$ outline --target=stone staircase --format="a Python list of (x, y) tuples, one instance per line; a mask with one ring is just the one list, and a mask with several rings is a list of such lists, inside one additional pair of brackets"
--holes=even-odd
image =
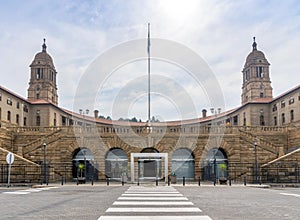
[(255, 135), (249, 132), (244, 131), (240, 129), (239, 128), (240, 138), (252, 145), (254, 144), (254, 140), (258, 141), (257, 142), (257, 147), (267, 151), (273, 154), (277, 157), (283, 155), (283, 150), (279, 148), (281, 147), (275, 145), (268, 141), (262, 138), (258, 137)]

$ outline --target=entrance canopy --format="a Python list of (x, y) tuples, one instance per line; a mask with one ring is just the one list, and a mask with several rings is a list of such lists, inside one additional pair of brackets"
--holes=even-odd
[(165, 166), (164, 165), (165, 171), (165, 183), (168, 179), (168, 153), (131, 153), (131, 182), (134, 182), (135, 178), (134, 177), (135, 172), (134, 171), (134, 159), (137, 158), (141, 159), (142, 158), (148, 158), (155, 159), (155, 158), (159, 159), (164, 158)]

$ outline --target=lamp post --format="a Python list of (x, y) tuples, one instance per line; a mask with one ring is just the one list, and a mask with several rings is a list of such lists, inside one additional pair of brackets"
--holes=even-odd
[[(89, 113), (89, 109), (87, 109), (84, 111), (81, 109), (79, 109), (80, 116), (81, 114), (83, 117), (83, 119), (85, 119), (85, 115), (88, 115)], [(84, 122), (83, 123), (84, 125)]]
[(44, 183), (48, 184), (47, 183), (46, 170), (46, 144), (44, 141), (43, 145), (44, 155)]
[(254, 143), (254, 152), (255, 156), (254, 154), (255, 158), (255, 182), (258, 183), (258, 167), (257, 152), (257, 141), (255, 138)]
[(87, 179), (86, 172), (87, 169), (86, 164), (86, 151), (84, 148), (83, 152), (84, 156), (84, 173), (85, 183)]

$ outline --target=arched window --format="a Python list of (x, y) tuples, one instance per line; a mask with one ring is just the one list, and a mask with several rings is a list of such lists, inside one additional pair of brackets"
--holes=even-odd
[(194, 158), (193, 154), (191, 150), (186, 148), (181, 148), (174, 151), (172, 157), (172, 173), (176, 173), (174, 174), (178, 177), (176, 178), (183, 178), (183, 177), (187, 178), (194, 179), (194, 169), (195, 171), (194, 164)]
[(87, 148), (78, 148), (73, 154), (73, 167), (72, 171), (73, 175), (73, 178), (85, 178), (85, 180), (89, 180), (93, 179), (96, 180), (97, 178), (97, 167), (94, 162), (94, 156), (92, 152)]
[(105, 173), (106, 177), (114, 179), (121, 180), (122, 176), (126, 176), (127, 178), (128, 166), (128, 159), (127, 155), (122, 148), (113, 148), (108, 151), (105, 158)]
[(16, 124), (19, 125), (19, 114), (16, 114)]
[(36, 78), (39, 80), (41, 77), (41, 72), (40, 68), (37, 68), (37, 73)]
[(207, 180), (222, 179), (222, 178), (227, 179), (228, 175), (228, 163), (227, 156), (224, 150), (220, 148), (214, 148), (212, 149), (211, 149), (207, 152), (205, 164), (204, 164), (202, 172), (202, 178), (203, 180)]
[(9, 110), (7, 113), (7, 121), (9, 121), (10, 123), (11, 119), (11, 112)]
[(40, 116), (38, 116), (40, 115), (36, 116), (36, 126), (40, 126), (41, 120), (40, 121)]

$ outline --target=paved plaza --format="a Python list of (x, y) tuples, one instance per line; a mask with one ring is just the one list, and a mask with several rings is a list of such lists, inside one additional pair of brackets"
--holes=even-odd
[(262, 188), (238, 185), (229, 186), (195, 185), (191, 185), (155, 186), (155, 184), (141, 184), (140, 186), (127, 184), (123, 187), (121, 184), (99, 185), (81, 184), (83, 185), (68, 184), (63, 186), (59, 185), (37, 186), (33, 188), (23, 187), (0, 188), (0, 219), (83, 219), (106, 220), (170, 220), (183, 220), (252, 219), (299, 219), (300, 213), (299, 207), (300, 201), (300, 188)]

